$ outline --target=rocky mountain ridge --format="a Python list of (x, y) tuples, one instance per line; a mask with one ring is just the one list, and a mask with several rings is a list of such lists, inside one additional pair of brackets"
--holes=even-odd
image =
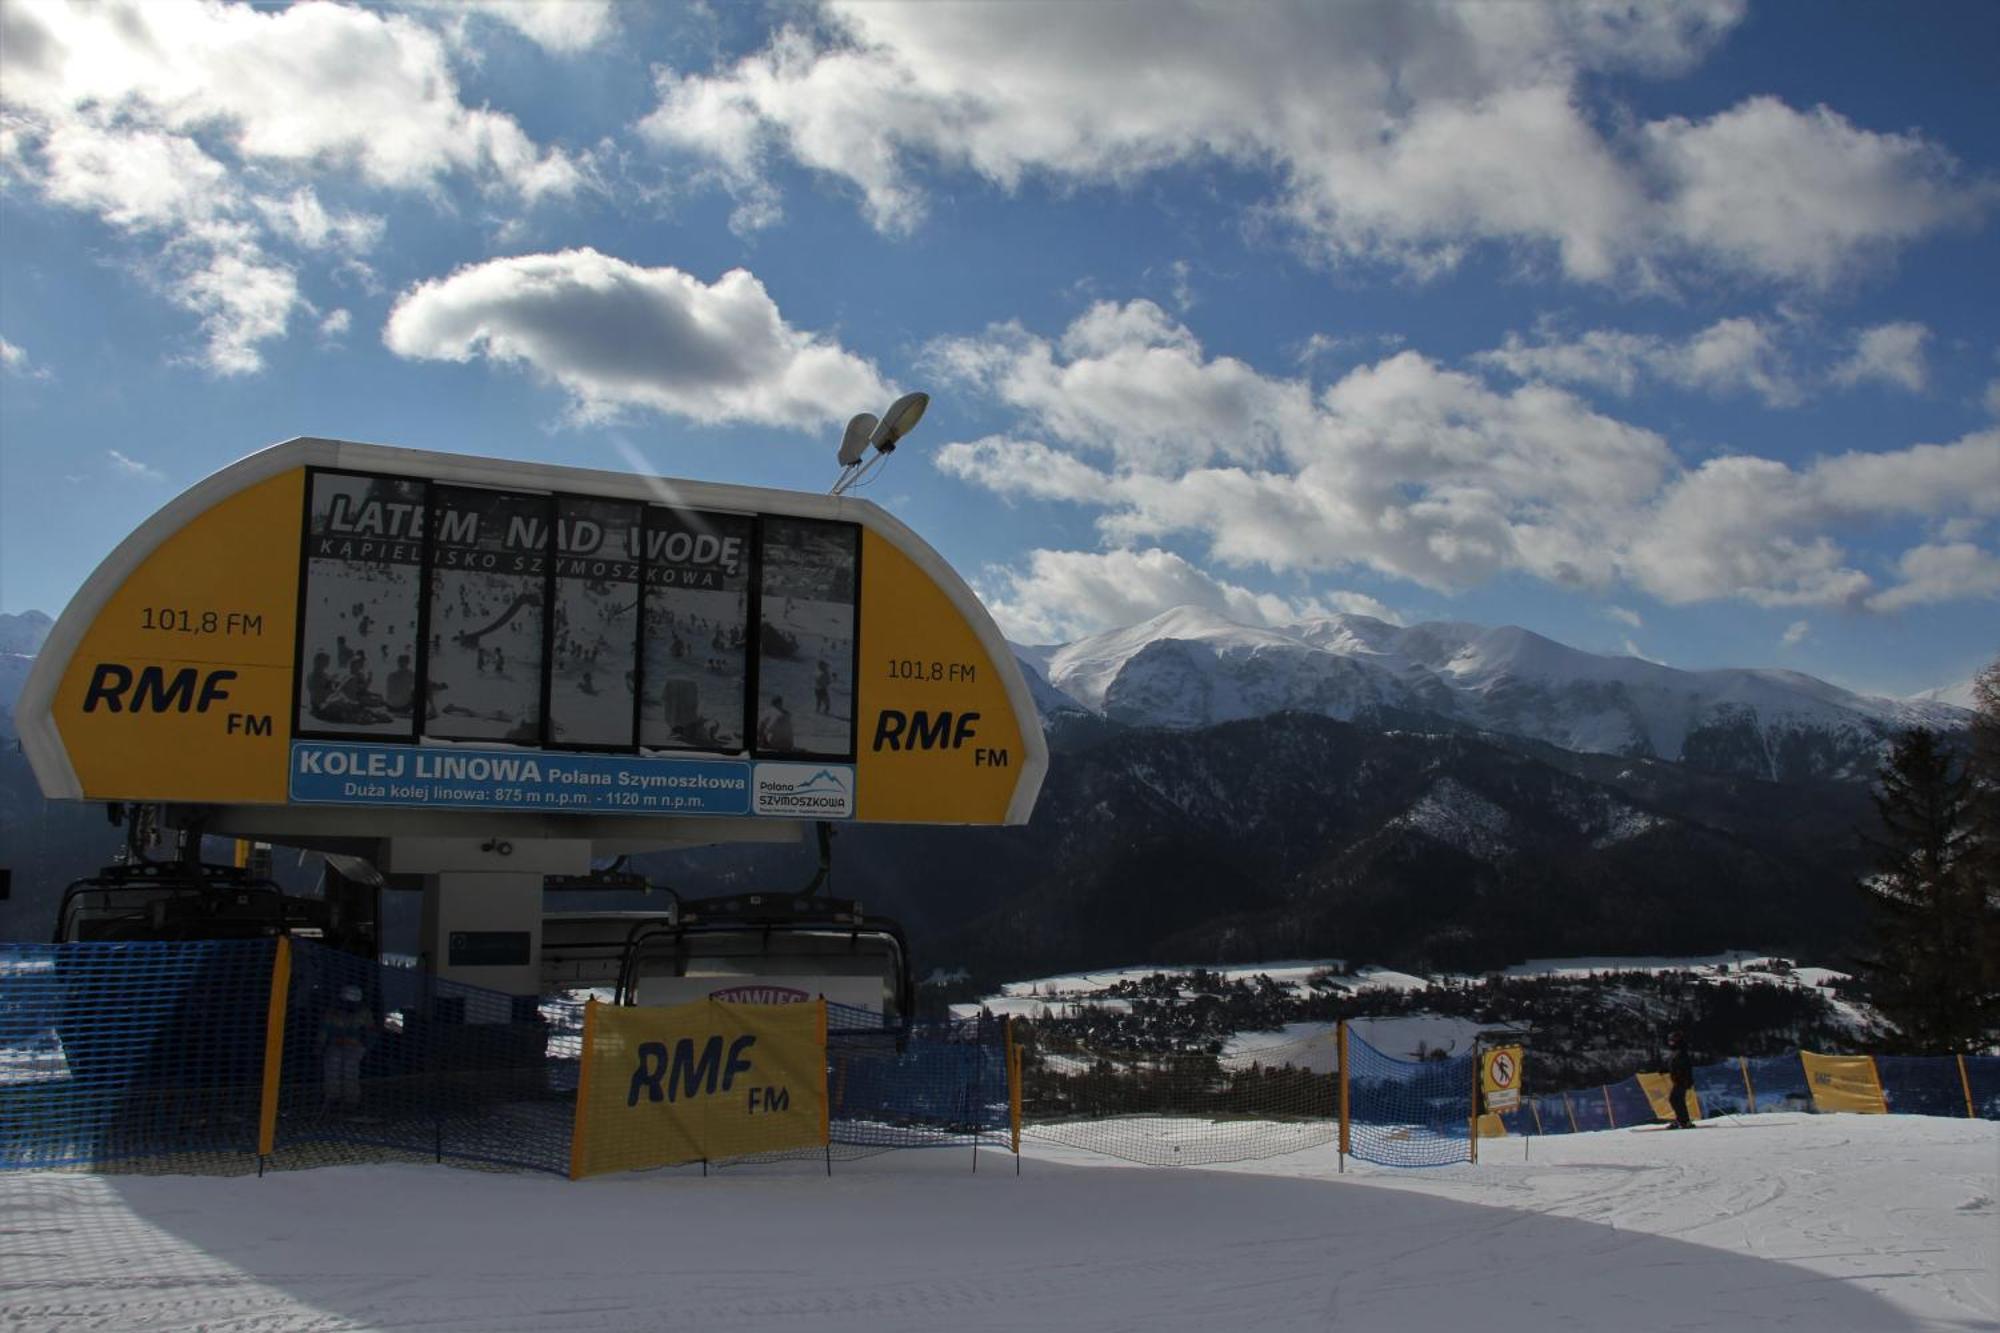
[(1185, 731), (1289, 711), (1381, 726), (1459, 729), (1541, 741), (1571, 751), (1676, 761), (1710, 772), (1780, 781), (1869, 780), (1891, 735), (1915, 725), (1955, 731), (1970, 721), (1966, 710), (1937, 699), (1898, 700), (1859, 694), (1800, 673), (1774, 669), (1679, 670), (1637, 658), (1586, 653), (1521, 628), (1434, 621), (1405, 627), (1350, 613), (1276, 628), (1243, 626), (1200, 607), (1179, 607), (1145, 622), (1060, 645), (1016, 648), (1033, 675), (1046, 722), (1060, 727), (1085, 714), (1122, 726)]

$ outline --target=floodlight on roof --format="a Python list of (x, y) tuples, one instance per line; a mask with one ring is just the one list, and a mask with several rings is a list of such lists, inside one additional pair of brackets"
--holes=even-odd
[(868, 413), (857, 414), (848, 422), (837, 457), (843, 471), (829, 492), (838, 496), (857, 483), (895, 450), (898, 444), (920, 421), (929, 403), (929, 394), (912, 391), (899, 397), (880, 418)]
[(881, 454), (891, 453), (898, 443), (921, 419), (929, 403), (928, 393), (912, 392), (904, 395), (895, 401), (884, 415), (869, 441)]
[(852, 466), (859, 462), (869, 446), (871, 437), (878, 427), (878, 417), (869, 413), (860, 413), (851, 418), (846, 428), (838, 454), (838, 461), (843, 468)]

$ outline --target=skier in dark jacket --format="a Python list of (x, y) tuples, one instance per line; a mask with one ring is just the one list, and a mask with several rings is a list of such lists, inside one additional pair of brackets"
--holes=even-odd
[(1687, 1100), (1692, 1084), (1692, 1063), (1688, 1052), (1684, 1033), (1676, 1030), (1669, 1035), (1668, 1044), (1672, 1052), (1668, 1068), (1670, 1090), (1668, 1099), (1676, 1120), (1668, 1127), (1676, 1129), (1694, 1127), (1689, 1115)]

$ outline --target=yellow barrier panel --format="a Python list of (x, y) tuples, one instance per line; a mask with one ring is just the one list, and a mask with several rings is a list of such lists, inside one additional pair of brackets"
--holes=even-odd
[(1508, 1132), (1500, 1113), (1490, 1111), (1479, 1115), (1477, 1123), (1479, 1137), (1484, 1138), (1507, 1137)]
[[(1671, 1091), (1671, 1080), (1669, 1074), (1654, 1072), (1641, 1072), (1636, 1076), (1657, 1118), (1670, 1121), (1675, 1118), (1668, 1098)], [(1703, 1118), (1698, 1093), (1691, 1087), (1688, 1093), (1689, 1118), (1697, 1120)]]
[(828, 1120), (824, 1004), (754, 1005), (705, 1000), (671, 1007), (592, 1006), (578, 1091), (578, 1131), (573, 1137), (573, 1174), (578, 1176), (827, 1146)]
[(1868, 1114), (1887, 1114), (1886, 1102), (1873, 1059), (1868, 1056), (1831, 1056), (1800, 1052), (1815, 1109), (1820, 1112), (1848, 1112)]
[(290, 958), (289, 937), (277, 937), (267, 1011), (267, 1024), (261, 1094), (258, 1151), (260, 1157), (269, 1156), (274, 1149), (290, 978)]

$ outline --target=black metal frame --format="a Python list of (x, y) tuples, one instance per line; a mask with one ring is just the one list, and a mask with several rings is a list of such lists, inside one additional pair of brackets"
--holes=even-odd
[[(278, 884), (234, 866), (181, 862), (140, 862), (113, 866), (68, 884), (59, 902), (52, 937), (54, 943), (69, 943), (73, 918), (90, 909), (79, 904), (89, 894), (149, 893), (153, 895), (114, 916), (99, 919), (133, 923), (140, 928), (126, 939), (174, 941), (219, 938), (259, 938), (325, 929), (325, 906), (321, 901), (290, 896)], [(214, 933), (218, 925), (232, 927), (221, 934)]]
[(900, 925), (889, 917), (866, 915), (858, 902), (792, 893), (759, 893), (719, 896), (682, 903), (676, 923), (666, 926), (636, 926), (628, 939), (619, 974), (617, 1004), (630, 1006), (636, 1003), (637, 961), (648, 948), (670, 943), (678, 950), (702, 935), (738, 934), (761, 930), (767, 943), (776, 935), (809, 932), (846, 934), (856, 943), (863, 935), (889, 939), (894, 945), (898, 967), (894, 985), (898, 1012), (895, 1023), (885, 1023), (884, 1031), (907, 1033), (914, 1018), (915, 983), (907, 940)]

